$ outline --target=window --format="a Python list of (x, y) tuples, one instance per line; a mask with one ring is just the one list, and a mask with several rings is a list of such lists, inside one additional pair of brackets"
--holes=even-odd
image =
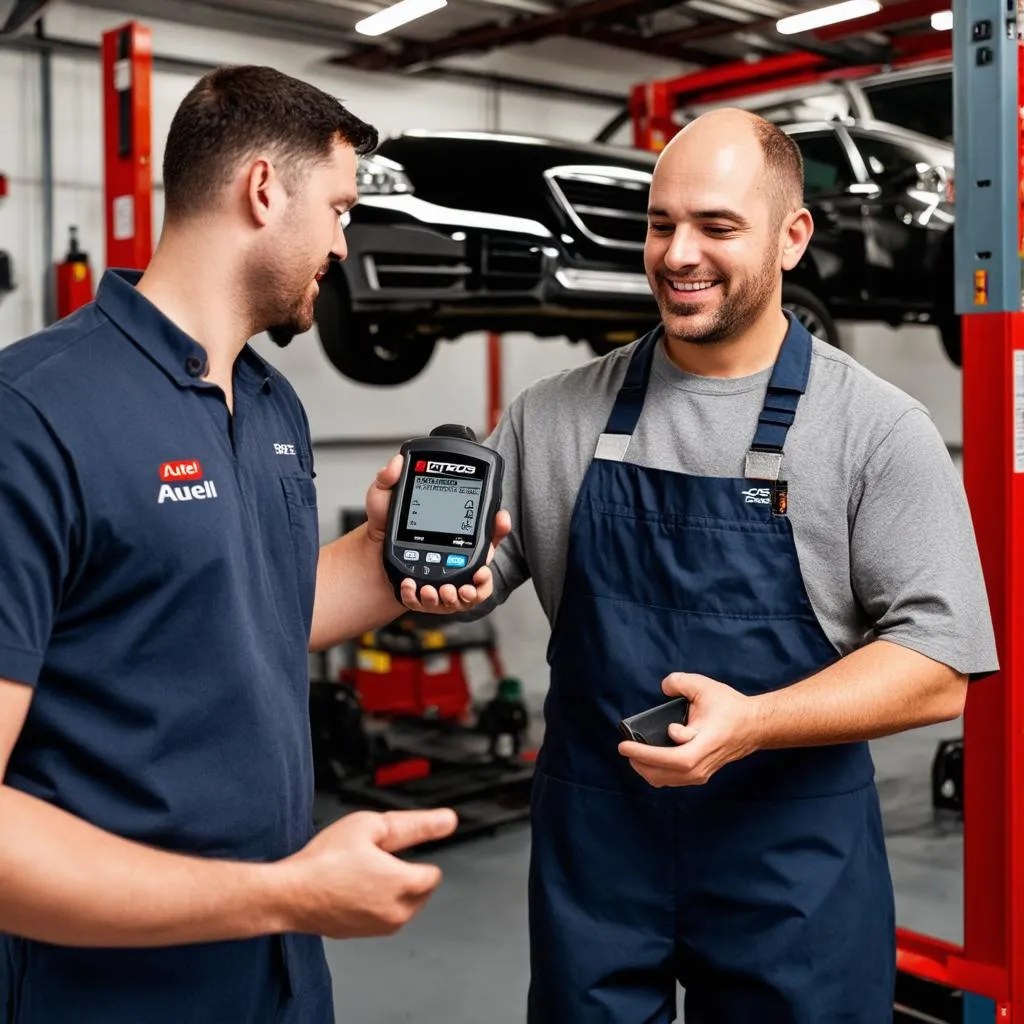
[(851, 136), (863, 157), (870, 176), (880, 184), (898, 180), (909, 183), (914, 181), (918, 171), (934, 165), (948, 166), (950, 161), (945, 154), (932, 150), (928, 147), (899, 142), (883, 137), (851, 131)]
[(907, 80), (902, 82), (884, 83), (863, 87), (875, 119), (887, 122), (949, 142), (953, 139), (953, 99), (951, 74), (943, 74), (933, 77)]
[(841, 193), (852, 183), (852, 174), (849, 162), (841, 144), (833, 132), (816, 134), (795, 133), (792, 137), (800, 149), (804, 163), (805, 195), (810, 198)]

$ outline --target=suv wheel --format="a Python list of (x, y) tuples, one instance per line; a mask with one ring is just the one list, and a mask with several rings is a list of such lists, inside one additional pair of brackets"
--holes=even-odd
[(836, 347), (841, 348), (839, 332), (827, 307), (819, 298), (806, 288), (783, 282), (782, 303), (783, 307), (793, 313), (797, 320), (814, 336)]
[(315, 307), (315, 317), (322, 345), (330, 361), (341, 374), (358, 383), (388, 387), (403, 384), (417, 377), (428, 365), (436, 345), (435, 339), (396, 337), (385, 343), (378, 324), (353, 315), (346, 281), (341, 266), (333, 265), (320, 283), (320, 292)]
[(958, 368), (962, 366), (962, 318), (958, 315), (954, 314), (940, 321), (938, 325), (943, 348), (951, 363)]

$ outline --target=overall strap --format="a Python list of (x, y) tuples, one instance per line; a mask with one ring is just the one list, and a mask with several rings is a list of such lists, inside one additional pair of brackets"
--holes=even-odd
[(594, 457), (614, 461), (623, 461), (634, 430), (642, 412), (655, 351), (663, 330), (659, 326), (642, 339), (635, 348), (623, 382), (619, 390), (604, 431), (599, 438)]
[(781, 477), (784, 444), (789, 429), (794, 421), (798, 403), (807, 386), (811, 360), (813, 341), (806, 329), (787, 312), (790, 325), (773, 369), (753, 441), (746, 457), (745, 474), (747, 478), (778, 481)]

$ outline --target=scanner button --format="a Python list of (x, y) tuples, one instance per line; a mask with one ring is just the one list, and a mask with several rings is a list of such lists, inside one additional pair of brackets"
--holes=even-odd
[(441, 554), (437, 552), (426, 552), (426, 562), (429, 563), (439, 564), (441, 561)]
[(467, 556), (462, 554), (450, 554), (447, 556), (446, 565), (449, 567), (465, 567), (467, 563)]
[(420, 551), (412, 549), (406, 549), (403, 554), (403, 560), (407, 562), (419, 561), (420, 557)]

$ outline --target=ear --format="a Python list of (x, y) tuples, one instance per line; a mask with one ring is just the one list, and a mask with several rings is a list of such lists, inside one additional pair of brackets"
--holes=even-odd
[(796, 267), (804, 255), (813, 233), (813, 221), (810, 213), (806, 208), (802, 208), (787, 217), (782, 226), (782, 240), (781, 261), (782, 269), (786, 271), (791, 270)]
[(257, 226), (264, 226), (271, 221), (284, 199), (284, 195), (280, 181), (269, 158), (261, 157), (253, 161), (246, 175), (246, 200), (249, 214)]

